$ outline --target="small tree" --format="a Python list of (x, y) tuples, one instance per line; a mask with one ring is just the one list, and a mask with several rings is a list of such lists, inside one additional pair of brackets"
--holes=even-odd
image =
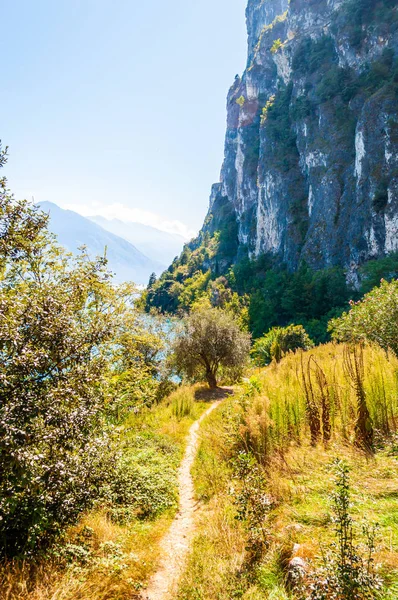
[(152, 272), (150, 276), (147, 288), (149, 290), (153, 287), (157, 280), (157, 278), (156, 273)]
[(365, 295), (361, 302), (351, 303), (351, 310), (345, 313), (339, 318), (331, 320), (328, 328), (333, 331), (333, 338), (344, 342), (357, 342), (366, 341), (376, 343), (385, 350), (390, 350), (398, 357), (398, 279), (389, 282), (382, 280), (381, 285)]
[(181, 330), (177, 335), (173, 349), (173, 362), (179, 372), (186, 374), (189, 378), (206, 380), (211, 388), (217, 387), (217, 378), (220, 368), (231, 370), (241, 369), (244, 365), (248, 356), (250, 348), (250, 335), (241, 331), (235, 320), (227, 313), (219, 309), (209, 308), (201, 308), (191, 313), (184, 322)]

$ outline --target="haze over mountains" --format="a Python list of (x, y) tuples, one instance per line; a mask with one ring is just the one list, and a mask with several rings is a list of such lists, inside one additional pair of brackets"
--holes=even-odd
[(93, 257), (104, 254), (105, 247), (110, 271), (115, 272), (115, 281), (119, 282), (131, 280), (138, 284), (147, 284), (149, 277), (152, 272), (159, 274), (165, 269), (164, 264), (150, 258), (143, 253), (129, 241), (107, 230), (91, 220), (73, 211), (63, 209), (51, 202), (42, 202), (38, 204), (42, 210), (50, 215), (49, 229), (57, 236), (59, 243), (71, 252), (76, 252), (82, 245), (86, 246), (89, 254)]
[(172, 234), (140, 223), (132, 222), (125, 222), (119, 219), (108, 219), (101, 216), (90, 216), (89, 219), (109, 231), (127, 240), (135, 245), (140, 251), (153, 260), (166, 264), (170, 264), (181, 252), (185, 241), (183, 237), (176, 234)]

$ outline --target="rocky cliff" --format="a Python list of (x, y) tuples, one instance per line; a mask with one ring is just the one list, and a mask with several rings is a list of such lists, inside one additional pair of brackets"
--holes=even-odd
[(316, 342), (326, 342), (328, 320), (345, 309), (349, 299), (355, 299), (385, 278), (398, 277), (398, 0), (249, 0), (246, 13), (248, 29), (248, 62), (242, 77), (237, 76), (228, 94), (225, 156), (220, 179), (212, 188), (209, 211), (198, 238), (186, 246), (182, 254), (156, 282), (151, 282), (145, 297), (145, 308), (173, 312), (188, 310), (198, 302), (205, 301), (240, 314), (248, 307), (248, 324), (254, 336), (258, 337), (275, 325), (303, 324)]
[(242, 78), (237, 76), (228, 94), (225, 157), (220, 180), (212, 189), (209, 212), (201, 236), (223, 229), (227, 222), (235, 224), (237, 238), (233, 257), (226, 257), (225, 264), (245, 254), (254, 257), (269, 253), (295, 271), (303, 258), (314, 270), (336, 265), (343, 266), (354, 282), (358, 265), (369, 259), (383, 256), (398, 249), (398, 13), (396, 0), (249, 0), (246, 13), (248, 30), (248, 63)]

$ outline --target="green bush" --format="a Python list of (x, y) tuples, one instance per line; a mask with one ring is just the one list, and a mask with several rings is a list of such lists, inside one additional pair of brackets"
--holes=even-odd
[(329, 327), (335, 339), (347, 342), (353, 341), (357, 342), (366, 341), (376, 343), (386, 351), (391, 350), (398, 357), (398, 280), (394, 280), (389, 283), (383, 279), (381, 285), (365, 295), (361, 302), (351, 303), (351, 310), (345, 313), (339, 318), (331, 320)]
[(271, 350), (275, 341), (277, 340), (277, 334), (278, 328), (273, 328), (264, 336), (256, 340), (253, 346), (252, 350), (251, 355), (255, 363), (259, 366), (264, 366), (270, 364), (273, 358)]
[(106, 496), (108, 502), (110, 517), (117, 522), (124, 522), (136, 518), (152, 518), (169, 508), (174, 507), (177, 502), (177, 477), (173, 462), (169, 459), (168, 454), (176, 454), (176, 449), (161, 447), (157, 444), (157, 440), (138, 436), (131, 444), (131, 449), (120, 457), (115, 470), (108, 482)]
[(259, 366), (267, 366), (274, 358), (278, 363), (284, 354), (291, 351), (295, 351), (299, 349), (307, 350), (314, 346), (313, 342), (309, 337), (304, 328), (300, 325), (290, 325), (284, 328), (273, 328), (264, 336), (256, 341), (252, 350), (252, 356), (255, 362)]
[(0, 539), (0, 554), (11, 556), (36, 553), (78, 517), (97, 495), (103, 469), (108, 470), (112, 462), (102, 416), (103, 400), (102, 388), (105, 365), (102, 349), (109, 342), (115, 323), (109, 307), (115, 297), (103, 260), (90, 261), (84, 253), (76, 259), (70, 259), (54, 244), (46, 227), (47, 217), (25, 202), (16, 202), (6, 191), (0, 184), (0, 315)]
[[(126, 390), (130, 393), (129, 406), (155, 393), (151, 388), (156, 368), (156, 358), (159, 348), (154, 335), (142, 334), (132, 302), (135, 290), (129, 285), (113, 287), (104, 258), (90, 259), (84, 251), (73, 258), (56, 245), (47, 228), (48, 217), (25, 201), (16, 201), (5, 188), (5, 180), (0, 179), (0, 543), (0, 556), (27, 558), (41, 552), (100, 497), (104, 481), (112, 475), (116, 462), (112, 431), (105, 417), (127, 408), (119, 395), (126, 398)], [(6, 160), (0, 149), (0, 167)]]

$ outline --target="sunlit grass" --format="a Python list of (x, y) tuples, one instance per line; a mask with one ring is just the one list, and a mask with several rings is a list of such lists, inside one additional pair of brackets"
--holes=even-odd
[[(198, 522), (197, 534), (186, 570), (181, 580), (178, 600), (229, 600), (233, 598), (286, 600), (295, 596), (285, 590), (286, 559), (294, 555), (316, 565), (322, 561), (322, 555), (334, 540), (334, 527), (330, 494), (335, 490), (331, 464), (336, 457), (346, 460), (351, 470), (352, 504), (351, 513), (361, 540), (362, 524), (379, 524), (374, 562), (386, 585), (381, 598), (391, 600), (398, 596), (398, 459), (396, 432), (398, 409), (397, 377), (398, 361), (376, 348), (364, 348), (366, 399), (376, 432), (376, 453), (370, 456), (354, 446), (353, 442), (356, 413), (356, 395), (343, 366), (344, 347), (330, 344), (304, 354), (304, 363), (312, 354), (327, 377), (332, 403), (332, 438), (326, 445), (321, 439), (312, 447), (307, 419), (305, 397), (300, 375), (301, 355), (291, 355), (265, 369), (255, 369), (249, 374), (256, 378), (212, 414), (203, 424), (201, 445), (193, 470), (196, 494), (207, 503)], [(269, 547), (260, 562), (253, 567), (245, 565), (246, 534), (241, 523), (235, 519), (234, 499), (239, 482), (233, 479), (231, 461), (238, 451), (257, 451), (257, 458), (263, 466), (272, 505), (266, 524), (269, 531)], [(252, 393), (254, 384), (261, 391)]]

